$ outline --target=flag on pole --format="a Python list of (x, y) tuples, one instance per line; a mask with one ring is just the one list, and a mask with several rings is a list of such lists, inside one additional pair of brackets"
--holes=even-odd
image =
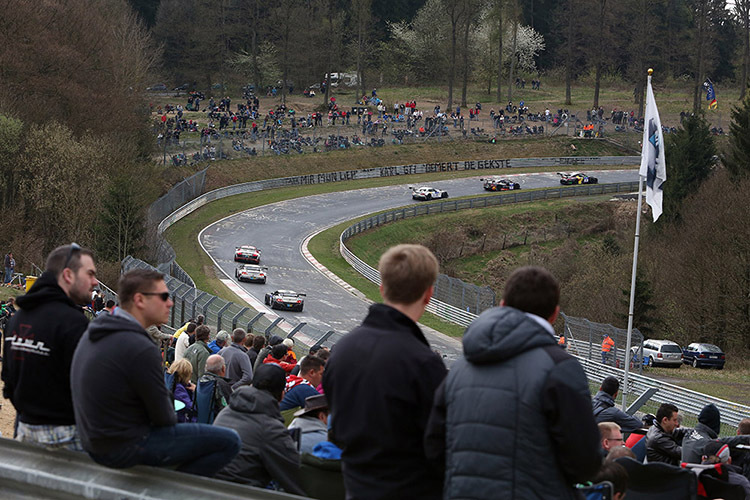
[(709, 101), (709, 109), (716, 109), (718, 105), (718, 102), (716, 98), (716, 94), (714, 89), (713, 84), (710, 79), (706, 79), (703, 85), (707, 93), (706, 96), (706, 100)]
[(647, 88), (647, 97), (642, 147), (642, 155), (639, 175), (646, 178), (646, 200), (652, 211), (654, 223), (662, 213), (663, 184), (666, 180), (666, 169), (665, 154), (662, 128), (651, 84), (651, 78), (649, 74)]

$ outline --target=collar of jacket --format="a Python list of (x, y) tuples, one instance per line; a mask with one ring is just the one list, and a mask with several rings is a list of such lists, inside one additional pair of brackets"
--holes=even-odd
[(380, 329), (392, 329), (395, 323), (401, 329), (410, 333), (418, 340), (429, 347), (429, 344), (419, 326), (411, 319), (396, 309), (385, 304), (377, 303), (370, 306), (368, 315), (363, 322), (364, 325)]
[(63, 290), (59, 285), (56, 276), (50, 271), (45, 271), (35, 282), (26, 294), (19, 296), (16, 301), (19, 308), (29, 310), (51, 301), (63, 302), (71, 307), (81, 310), (80, 306), (75, 304)]
[(248, 349), (241, 345), (236, 343), (232, 343), (231, 346), (242, 351), (246, 353)]

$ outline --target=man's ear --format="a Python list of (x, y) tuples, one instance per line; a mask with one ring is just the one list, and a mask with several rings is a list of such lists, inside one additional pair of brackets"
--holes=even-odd
[(557, 305), (552, 315), (548, 318), (548, 322), (551, 324), (554, 324), (559, 315), (560, 310), (560, 306), (558, 305)]
[(423, 302), (425, 306), (428, 304), (434, 293), (434, 286), (430, 286), (425, 292), (423, 296)]

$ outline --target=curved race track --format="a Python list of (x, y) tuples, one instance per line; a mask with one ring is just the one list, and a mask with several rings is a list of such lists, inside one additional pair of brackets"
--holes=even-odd
[[(284, 201), (252, 209), (233, 215), (207, 226), (199, 235), (200, 244), (226, 276), (233, 280), (236, 264), (233, 260), (234, 247), (245, 244), (255, 245), (262, 250), (261, 264), (269, 267), (268, 284), (239, 283), (240, 287), (256, 300), (250, 300), (252, 306), (260, 311), (270, 312), (263, 303), (264, 294), (279, 289), (290, 289), (307, 294), (304, 312), (273, 311), (276, 314), (305, 322), (319, 329), (346, 332), (359, 324), (366, 314), (368, 303), (335, 283), (315, 268), (301, 253), (301, 246), (306, 237), (333, 225), (375, 212), (419, 202), (412, 201), (407, 184), (324, 194)], [(430, 182), (431, 186), (449, 191), (451, 198), (484, 193), (479, 176)], [(506, 175), (526, 189), (559, 186), (559, 178), (554, 172)], [(460, 351), (460, 342), (439, 334), (429, 333), (428, 338), (433, 347), (442, 352), (451, 361)], [(637, 170), (608, 170), (591, 172), (602, 183), (627, 182), (637, 180)]]

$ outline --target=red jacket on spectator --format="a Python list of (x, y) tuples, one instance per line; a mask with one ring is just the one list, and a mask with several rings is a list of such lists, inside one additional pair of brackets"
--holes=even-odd
[(270, 353), (264, 360), (263, 363), (275, 363), (279, 365), (283, 368), (286, 373), (290, 373), (296, 365), (275, 359)]

